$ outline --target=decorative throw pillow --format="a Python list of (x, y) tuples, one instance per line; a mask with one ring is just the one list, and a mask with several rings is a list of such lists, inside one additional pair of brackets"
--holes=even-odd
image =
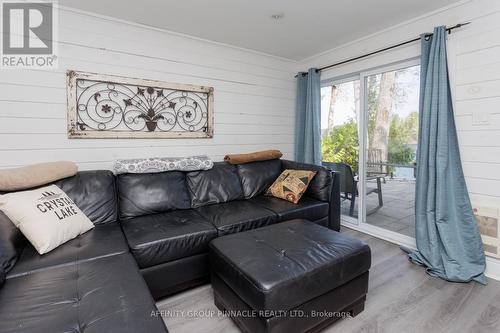
[(93, 224), (66, 194), (65, 192), (55, 185), (52, 185), (34, 190), (11, 193), (0, 196), (0, 208), (19, 229), (35, 248), (39, 254), (47, 253), (62, 244), (93, 228)]
[(169, 171), (189, 171), (208, 170), (213, 167), (213, 161), (207, 156), (203, 155), (201, 156), (196, 156), (177, 158), (159, 158), (155, 157), (151, 158), (131, 159), (120, 159), (115, 162), (114, 169), (115, 174), (130, 173), (157, 173)]
[(300, 199), (307, 189), (308, 186), (315, 175), (316, 175), (316, 171), (298, 170), (294, 170), (288, 169), (283, 171), (279, 177), (275, 181), (267, 191), (265, 195), (280, 198), (296, 204), (298, 203)]

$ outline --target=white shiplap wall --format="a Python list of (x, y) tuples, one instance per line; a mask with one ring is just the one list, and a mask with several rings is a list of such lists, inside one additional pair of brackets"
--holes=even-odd
[[(113, 159), (155, 156), (184, 156), (205, 153), (219, 161), (226, 153), (247, 152), (265, 149), (280, 149), (288, 159), (293, 157), (293, 139), (295, 94), (294, 73), (296, 69), (296, 62), (251, 51), (168, 32), (153, 28), (61, 7), (59, 19), (59, 69), (52, 71), (30, 70), (0, 70), (0, 168), (19, 166), (37, 162), (65, 159), (76, 161), (81, 169), (111, 168)], [(68, 140), (66, 133), (66, 103), (65, 72), (69, 69), (198, 85), (214, 86), (214, 139), (174, 139)]]
[[(500, 208), (500, 0), (468, 0), (414, 19), (399, 25), (302, 61), (302, 68), (319, 67), (403, 41), (426, 31), (432, 31), (433, 26), (444, 25), (452, 25), (471, 20), (471, 24), (455, 32), (448, 36), (448, 47), (449, 67), (455, 107), (455, 116), (464, 171), (473, 206), (493, 207)], [(419, 42), (321, 73), (323, 79), (336, 77), (419, 56), (420, 50)], [(489, 257), (487, 273), (500, 279), (500, 261)], [(489, 124), (479, 125), (474, 121), (483, 117), (489, 118)]]

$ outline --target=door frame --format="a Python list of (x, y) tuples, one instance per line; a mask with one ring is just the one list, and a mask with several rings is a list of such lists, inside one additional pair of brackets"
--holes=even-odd
[[(359, 73), (355, 74), (351, 74), (339, 77), (331, 78), (325, 80), (321, 80), (320, 88), (327, 87), (335, 85), (343, 84), (343, 83), (355, 81), (360, 79)], [(341, 214), (341, 224), (356, 226), (359, 223), (357, 218)], [(363, 112), (361, 108), (362, 102), (362, 91), (361, 80), (360, 82), (360, 95), (359, 99), (360, 107), (360, 117)], [(356, 119), (358, 128), (361, 128), (360, 119)], [(358, 209), (358, 218), (359, 216), (359, 212), (360, 202), (358, 197), (357, 201)], [(359, 139), (359, 132), (358, 134), (358, 141)], [(360, 158), (358, 153), (358, 159)], [(359, 169), (358, 172), (359, 174)]]
[(321, 87), (324, 87), (356, 80), (360, 80), (360, 114), (358, 122), (362, 133), (358, 133), (359, 147), (359, 168), (358, 172), (359, 176), (358, 191), (359, 191), (358, 206), (358, 218), (341, 215), (341, 224), (345, 226), (397, 244), (412, 248), (416, 248), (416, 243), (414, 238), (370, 224), (366, 222), (366, 167), (367, 155), (368, 129), (367, 125), (368, 121), (367, 92), (366, 88), (367, 84), (367, 78), (372, 75), (376, 75), (386, 72), (420, 65), (420, 57), (416, 57), (385, 65), (338, 77), (325, 78), (321, 80)]

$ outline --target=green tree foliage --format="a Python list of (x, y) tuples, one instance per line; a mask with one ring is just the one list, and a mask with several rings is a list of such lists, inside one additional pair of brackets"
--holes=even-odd
[(413, 112), (405, 118), (402, 118), (397, 115), (392, 115), (389, 133), (389, 143), (388, 148), (389, 152), (388, 157), (389, 163), (406, 164), (411, 163), (415, 161), (414, 150), (409, 144), (416, 144), (418, 139), (418, 112)]
[(342, 125), (334, 127), (326, 136), (322, 141), (322, 151), (323, 161), (340, 163), (341, 162), (351, 165), (354, 172), (357, 172), (358, 168), (358, 157), (359, 145), (357, 124), (351, 119), (350, 121)]
[[(359, 151), (358, 131), (356, 123), (352, 120), (340, 126), (336, 126), (326, 135), (322, 141), (322, 151), (323, 161), (329, 162), (344, 163), (351, 165), (353, 171), (357, 173), (359, 161), (358, 157)], [(418, 134), (418, 112), (413, 112), (405, 118), (402, 118), (397, 115), (392, 115), (389, 133), (389, 143), (388, 148), (389, 152), (388, 163), (407, 164), (415, 162), (415, 152), (411, 145), (417, 142)]]

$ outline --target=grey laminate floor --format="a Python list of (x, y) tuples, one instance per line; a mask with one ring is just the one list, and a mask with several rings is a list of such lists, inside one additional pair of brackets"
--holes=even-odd
[[(347, 318), (339, 321), (327, 328), (324, 332), (470, 332), (500, 332), (500, 282), (490, 279), (487, 287), (475, 283), (461, 284), (448, 282), (428, 276), (422, 268), (409, 263), (405, 254), (396, 245), (343, 227), (343, 232), (363, 240), (369, 244), (372, 250), (372, 264), (368, 296), (364, 312), (354, 318)], [(174, 333), (209, 332), (239, 332), (230, 319), (217, 315), (217, 309), (213, 304), (211, 287), (206, 285), (163, 300), (158, 303), (158, 308), (163, 311), (165, 321), (170, 332)]]

